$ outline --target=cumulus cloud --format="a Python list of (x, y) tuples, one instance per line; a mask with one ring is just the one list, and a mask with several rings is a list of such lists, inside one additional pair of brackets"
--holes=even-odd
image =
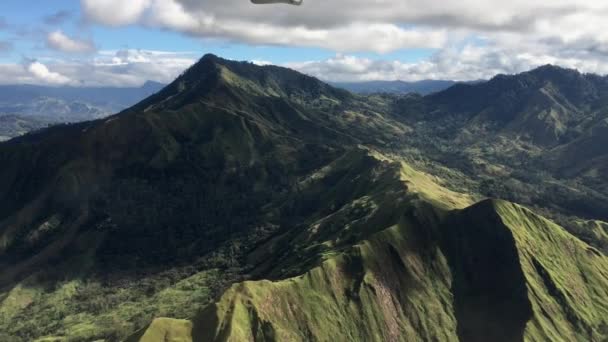
[(67, 36), (61, 31), (60, 30), (49, 33), (47, 37), (47, 43), (50, 48), (61, 51), (71, 53), (87, 53), (95, 51), (95, 47), (92, 41), (75, 39)]
[[(427, 79), (438, 79), (462, 81), (488, 79), (500, 73), (511, 74), (526, 71), (538, 66), (550, 63), (577, 69), (582, 71), (603, 74), (608, 73), (608, 67), (601, 57), (584, 59), (579, 57), (556, 57), (541, 51), (537, 53), (511, 51), (497, 46), (469, 44), (465, 46), (441, 49), (429, 58), (415, 62), (366, 58), (345, 54), (337, 54), (331, 58), (313, 61), (289, 62), (282, 65), (319, 78), (326, 81), (402, 80), (411, 81)], [(105, 86), (124, 87), (139, 86), (149, 80), (168, 83), (199, 59), (200, 55), (195, 52), (190, 53), (178, 52), (127, 49), (123, 50), (101, 50), (90, 58), (82, 60), (64, 60), (26, 61), (25, 65), (0, 64), (0, 72), (3, 76), (0, 80), (1, 84), (66, 84), (74, 86)], [(257, 65), (267, 65), (273, 63), (263, 60), (251, 60)]]
[(444, 47), (448, 43), (468, 35), (492, 36), (508, 33), (532, 38), (538, 41), (559, 40), (565, 43), (587, 40), (599, 43), (608, 41), (608, 24), (604, 19), (608, 9), (608, 3), (592, 0), (559, 0), (543, 1), (513, 0), (509, 1), (497, 0), (480, 1), (476, 0), (443, 1), (417, 0), (391, 0), (379, 1), (359, 0), (305, 1), (303, 6), (256, 6), (245, 0), (202, 1), (198, 0), (82, 0), (84, 10), (88, 17), (98, 22), (111, 25), (133, 24), (137, 21), (197, 36), (226, 38), (248, 43), (322, 47), (342, 52), (355, 51), (367, 51), (384, 52), (413, 47)]
[[(137, 22), (173, 30), (190, 35), (207, 38), (218, 38), (254, 44), (319, 47), (344, 51), (366, 51), (387, 52), (398, 49), (409, 48), (437, 48), (443, 46), (448, 38), (444, 28), (435, 29), (430, 27), (406, 27), (400, 23), (381, 20), (355, 20), (342, 22), (338, 25), (329, 26), (314, 18), (317, 12), (308, 12), (313, 21), (308, 21), (286, 6), (280, 7), (254, 6), (245, 0), (226, 0), (221, 2), (166, 0), (140, 0), (129, 2), (110, 0), (82, 0), (83, 9), (87, 17), (99, 23), (109, 25), (125, 25)], [(332, 16), (340, 11), (337, 7), (332, 9)], [(124, 14), (121, 19), (115, 15), (117, 11)], [(293, 21), (285, 20), (293, 16)]]
[(82, 0), (81, 3), (83, 11), (89, 19), (102, 24), (113, 26), (118, 26), (131, 24), (137, 21), (150, 4), (149, 0)]
[[(608, 67), (608, 22), (604, 19), (608, 11), (608, 2), (593, 0), (548, 0), (540, 1), (518, 0), (446, 0), (388, 0), (380, 1), (358, 0), (335, 0), (329, 1), (305, 0), (303, 6), (256, 6), (245, 0), (202, 1), (198, 0), (139, 0), (126, 2), (115, 0), (82, 0), (84, 11), (92, 20), (109, 25), (139, 24), (171, 30), (196, 37), (224, 39), (240, 43), (322, 48), (341, 53), (334, 58), (321, 61), (294, 62), (289, 65), (315, 75), (334, 80), (446, 78), (455, 79), (487, 78), (498, 72), (518, 72), (542, 63), (550, 62), (591, 72), (605, 73)], [(374, 52), (382, 54), (410, 48), (429, 48), (437, 50), (432, 57), (416, 63), (356, 58), (348, 55), (357, 52)]]
[(58, 85), (70, 83), (71, 79), (57, 72), (53, 72), (49, 70), (47, 66), (37, 61), (34, 61), (29, 64), (26, 69), (32, 76), (40, 82), (47, 84), (54, 84)]
[(601, 74), (608, 74), (608, 66), (600, 56), (593, 58), (579, 58), (557, 57), (551, 54), (540, 52), (521, 52), (507, 50), (493, 46), (484, 46), (468, 45), (462, 48), (447, 48), (439, 51), (431, 57), (417, 62), (408, 63), (395, 60), (379, 60), (339, 54), (334, 57), (323, 60), (285, 63), (286, 66), (327, 81), (340, 82), (352, 82), (376, 80), (397, 80), (414, 81), (430, 79), (464, 81), (488, 79), (498, 74), (513, 74), (526, 71), (545, 64), (556, 64), (586, 72)]
[(22, 64), (0, 64), (0, 84), (48, 84), (93, 87), (100, 86), (123, 87), (142, 86), (147, 80), (165, 83), (170, 82), (191, 65), (199, 58), (198, 54), (178, 52), (139, 50), (125, 50), (109, 51), (105, 50), (97, 52), (92, 58), (64, 60), (60, 59), (38, 60), (27, 60)]
[(58, 70), (65, 70), (66, 74), (81, 75), (80, 81), (82, 85), (129, 86), (138, 86), (149, 80), (165, 83), (173, 81), (176, 77), (200, 58), (198, 53), (160, 51), (127, 49), (114, 51), (101, 51), (92, 61), (84, 63), (58, 65)]
[[(332, 81), (387, 79), (417, 80), (422, 79), (441, 79), (470, 80), (488, 78), (497, 73), (516, 73), (547, 63), (576, 68), (583, 72), (608, 73), (608, 2), (593, 0), (485, 0), (384, 0), (380, 1), (358, 0), (304, 0), (303, 6), (267, 6), (253, 5), (247, 0), (204, 1), (200, 0), (81, 0), (82, 11), (88, 21), (110, 26), (137, 25), (172, 31), (197, 38), (210, 38), (237, 43), (321, 48), (336, 52), (336, 56), (324, 60), (292, 61), (287, 66)], [(150, 79), (167, 82), (193, 62), (198, 56), (133, 50), (97, 52), (88, 60), (47, 63), (50, 69), (83, 84), (105, 84), (130, 85)], [(430, 57), (414, 62), (388, 60), (383, 54), (411, 48), (429, 48), (434, 52)], [(64, 51), (82, 52), (87, 42), (68, 37), (59, 30), (53, 40), (49, 34), (48, 45)], [(372, 58), (361, 58), (369, 52), (380, 54)], [(260, 59), (259, 64), (269, 63)]]

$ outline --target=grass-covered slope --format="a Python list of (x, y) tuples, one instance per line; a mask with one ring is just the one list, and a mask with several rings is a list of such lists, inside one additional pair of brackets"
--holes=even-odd
[(528, 293), (534, 314), (526, 329), (526, 339), (534, 341), (604, 341), (608, 336), (608, 258), (602, 253), (570, 235), (564, 229), (524, 208), (505, 202), (497, 202), (495, 206), (502, 220), (511, 231), (515, 239), (519, 252), (520, 261), (526, 278)]
[[(562, 228), (522, 207), (503, 201), (486, 201), (452, 216), (446, 223), (448, 234), (455, 234), (462, 246), (477, 246), (490, 253), (480, 258), (474, 251), (461, 249), (452, 259), (469, 264), (470, 268), (462, 274), (463, 292), (466, 296), (461, 303), (469, 307), (462, 312), (473, 317), (463, 327), (473, 326), (462, 332), (474, 331), (475, 327), (487, 329), (495, 316), (496, 320), (496, 333), (503, 336), (513, 329), (502, 330), (507, 323), (518, 324), (521, 333), (517, 339), (533, 341), (601, 341), (606, 337), (608, 285), (608, 260), (602, 253), (569, 234)], [(510, 248), (510, 253), (499, 251), (500, 246)], [(470, 282), (477, 282), (481, 287), (467, 287)], [(510, 274), (504, 273), (509, 267), (514, 271)], [(478, 302), (479, 307), (470, 304)]]
[(243, 341), (250, 340), (265, 341), (312, 341), (345, 340), (358, 341), (437, 340), (456, 340), (456, 320), (453, 313), (449, 281), (449, 268), (445, 259), (435, 248), (425, 251), (416, 251), (417, 241), (408, 239), (405, 224), (392, 227), (326, 261), (302, 276), (277, 282), (262, 281), (237, 284), (227, 291), (219, 302), (208, 308), (195, 320), (194, 341)]
[(419, 206), (412, 216), (405, 214), (398, 223), (339, 253), (300, 276), (278, 281), (250, 281), (233, 285), (218, 301), (199, 314), (193, 322), (192, 341), (426, 341), (433, 340), (450, 341), (602, 341), (607, 337), (608, 297), (608, 258), (569, 234), (562, 228), (522, 207), (503, 201), (485, 201), (468, 208), (449, 212), (433, 210), (428, 204)]
[(185, 320), (180, 320), (165, 318), (156, 318), (150, 325), (143, 329), (130, 339), (130, 340), (142, 342), (154, 342), (158, 341), (169, 342), (188, 342), (192, 341), (192, 322)]

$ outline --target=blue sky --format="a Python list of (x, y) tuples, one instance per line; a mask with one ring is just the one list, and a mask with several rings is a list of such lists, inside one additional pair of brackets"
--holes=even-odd
[(0, 83), (30, 83), (126, 86), (141, 84), (148, 79), (167, 82), (205, 53), (213, 53), (226, 58), (284, 65), (330, 81), (446, 79), (462, 80), (486, 78), (498, 73), (516, 73), (548, 62), (591, 72), (606, 73), (608, 69), (604, 51), (599, 47), (608, 44), (607, 25), (600, 14), (608, 7), (592, 0), (514, 1), (388, 0), (381, 3), (367, 0), (305, 0), (304, 6), (270, 5), (253, 5), (247, 0), (202, 1), (196, 0), (60, 0), (28, 2), (15, 0), (1, 0), (0, 5)]

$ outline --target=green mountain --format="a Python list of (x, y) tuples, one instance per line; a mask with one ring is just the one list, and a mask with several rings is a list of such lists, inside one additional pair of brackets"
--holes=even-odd
[[(477, 144), (488, 143), (485, 153), (465, 138), (474, 120), (495, 124), (494, 114), (486, 116), (448, 101), (454, 88), (432, 96), (356, 95), (287, 69), (226, 60), (208, 54), (164, 89), (124, 112), (102, 120), (52, 127), (0, 144), (0, 244), (0, 341), (322, 341), (331, 340), (378, 341), (420, 340), (503, 341), (602, 341), (608, 337), (608, 260), (602, 247), (607, 235), (601, 212), (605, 202), (586, 196), (589, 208), (566, 203), (545, 191), (546, 201), (532, 207), (551, 217), (570, 224), (568, 230), (522, 206), (505, 201), (485, 199), (490, 191), (523, 195), (513, 189), (521, 183), (488, 183), (491, 176), (524, 182), (512, 171), (515, 151), (481, 136)], [(575, 185), (550, 175), (538, 183), (579, 191), (588, 185)], [(561, 156), (560, 147), (531, 143), (526, 154), (551, 149)], [(538, 152), (538, 164), (527, 165), (538, 181), (546, 157)], [(447, 147), (455, 148), (468, 146), (458, 158), (446, 158)], [(587, 130), (562, 146), (572, 146), (587, 135)], [(458, 121), (469, 116), (466, 126)]]
[[(407, 341), (453, 340), (470, 341), (568, 341), (601, 340), (606, 338), (606, 299), (608, 295), (607, 260), (602, 254), (569, 235), (560, 227), (517, 205), (500, 201), (486, 201), (465, 209), (448, 212), (436, 212), (429, 208), (417, 210), (400, 218), (399, 222), (332, 256), (302, 275), (278, 281), (250, 281), (233, 285), (217, 302), (203, 311), (181, 331), (157, 321), (131, 339), (135, 341), (158, 341), (164, 332), (187, 341), (240, 341), (251, 340), (308, 341), (312, 340)], [(535, 243), (548, 237), (553, 239), (540, 246)], [(569, 246), (565, 256), (559, 246)]]
[(460, 119), (462, 127), (472, 129), (481, 126), (491, 131), (511, 134), (539, 145), (551, 147), (574, 140), (606, 117), (604, 109), (608, 103), (608, 78), (583, 74), (573, 70), (547, 65), (519, 75), (499, 75), (487, 82), (475, 84), (458, 84), (446, 90), (424, 98), (424, 105), (428, 106), (435, 117), (446, 116)]
[(394, 101), (393, 107), (401, 122), (413, 127), (412, 136), (402, 139), (397, 146), (409, 145), (417, 150), (418, 158), (427, 158), (452, 170), (458, 170), (475, 183), (470, 188), (490, 197), (504, 198), (533, 207), (558, 220), (572, 231), (577, 229), (570, 216), (608, 221), (608, 191), (605, 180), (608, 175), (605, 126), (608, 119), (608, 78), (549, 65), (517, 75), (499, 75), (487, 82), (473, 85), (458, 84), (442, 92), (423, 97), (417, 96), (400, 97)]

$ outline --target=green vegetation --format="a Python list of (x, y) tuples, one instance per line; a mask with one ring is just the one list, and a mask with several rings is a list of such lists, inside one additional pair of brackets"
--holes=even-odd
[(231, 275), (215, 270), (209, 270), (185, 277), (179, 274), (163, 274), (130, 281), (122, 280), (122, 284), (109, 284), (93, 280), (45, 281), (34, 278), (24, 281), (3, 296), (0, 306), (0, 323), (5, 340), (15, 341), (19, 340), (30, 341), (51, 334), (60, 341), (89, 341), (100, 339), (118, 340), (124, 338), (151, 321), (155, 317), (164, 316), (190, 318), (207, 303), (212, 299), (213, 291), (217, 291), (219, 284), (229, 279)]
[[(274, 282), (266, 280), (240, 283), (232, 286), (215, 305), (210, 306), (193, 320), (192, 341), (298, 341), (343, 339), (367, 341), (410, 340), (524, 341), (602, 341), (607, 337), (606, 324), (608, 289), (607, 258), (551, 222), (517, 205), (500, 201), (485, 201), (474, 206), (441, 215), (442, 220), (436, 221), (437, 216), (421, 207), (412, 217), (403, 217), (399, 224), (382, 231), (328, 259), (302, 276)], [(561, 248), (567, 248), (566, 259)]]
[[(570, 151), (602, 139), (604, 82), (593, 77), (550, 67), (515, 76), (500, 76), (485, 84), (461, 85), (430, 96), (354, 95), (288, 69), (229, 61), (208, 55), (160, 92), (121, 114), (99, 121), (53, 127), (0, 144), (0, 282), (0, 341), (237, 341), (314, 340), (397, 341), (401, 340), (532, 341), (602, 341), (608, 338), (608, 276), (606, 220), (607, 188), (602, 147), (578, 156)], [(567, 156), (576, 156), (580, 168), (561, 167)], [(531, 207), (534, 213), (523, 206), (488, 198), (501, 198)]]
[(608, 338), (606, 317), (608, 317), (608, 274), (606, 270), (608, 258), (600, 252), (567, 233), (564, 229), (524, 208), (505, 202), (497, 202), (495, 207), (505, 225), (510, 228), (517, 244), (521, 264), (527, 279), (528, 296), (531, 300), (534, 313), (532, 321), (528, 323), (527, 330), (528, 339), (534, 341), (602, 341)]
[(146, 328), (142, 330), (142, 332), (131, 338), (128, 340), (143, 342), (170, 341), (168, 342), (187, 342), (192, 341), (192, 323), (187, 320), (179, 320), (164, 318), (158, 318), (153, 320), (151, 324)]

